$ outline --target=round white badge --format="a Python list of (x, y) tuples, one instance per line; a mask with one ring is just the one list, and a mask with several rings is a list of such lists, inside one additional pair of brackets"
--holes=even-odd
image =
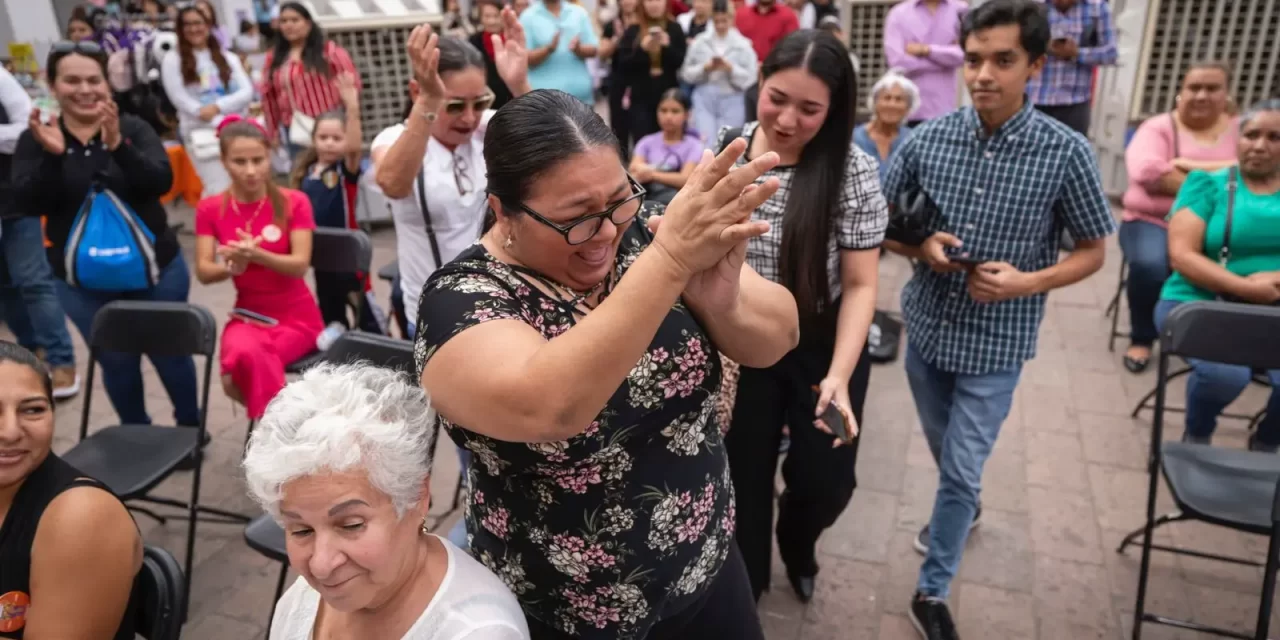
[(267, 224), (262, 231), (262, 237), (265, 241), (274, 243), (280, 240), (282, 236), (282, 232), (280, 228), (274, 224)]

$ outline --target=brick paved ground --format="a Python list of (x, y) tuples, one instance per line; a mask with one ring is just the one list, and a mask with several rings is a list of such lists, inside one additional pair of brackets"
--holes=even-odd
[[(1113, 551), (1123, 533), (1140, 525), (1145, 497), (1144, 461), (1149, 421), (1129, 419), (1128, 410), (1150, 387), (1155, 375), (1133, 376), (1123, 371), (1118, 356), (1107, 352), (1104, 308), (1115, 287), (1119, 256), (1113, 249), (1104, 272), (1079, 285), (1053, 295), (1041, 333), (1039, 357), (1027, 365), (1015, 404), (984, 476), (984, 525), (973, 534), (951, 598), (962, 634), (971, 639), (1071, 639), (1128, 637), (1136, 580), (1136, 552), (1122, 557)], [(778, 566), (774, 589), (760, 605), (770, 640), (883, 640), (915, 638), (904, 613), (921, 559), (911, 548), (911, 539), (930, 514), (937, 474), (920, 431), (900, 362), (875, 368), (866, 413), (859, 468), (860, 485), (848, 510), (822, 541), (822, 572), (815, 601), (805, 608), (794, 599)], [(240, 526), (200, 524), (190, 620), (182, 637), (194, 640), (262, 638), (279, 566), (245, 547)], [(1157, 609), (1251, 632), (1261, 571), (1193, 559), (1156, 556), (1150, 601)], [(253, 505), (244, 494), (238, 465), (246, 421), (214, 387), (210, 413), (211, 444), (203, 484), (203, 502), (252, 513)], [(1193, 524), (1178, 524), (1159, 534), (1164, 540), (1264, 557), (1265, 540)], [(231, 285), (193, 286), (192, 299), (222, 318), (234, 303)], [(891, 257), (882, 263), (881, 307), (896, 309), (906, 263)], [(75, 443), (81, 400), (60, 405), (54, 449), (63, 451)], [(139, 521), (149, 542), (163, 545), (181, 555), (185, 529), (180, 522), (161, 527), (145, 519)], [(434, 493), (442, 506), (452, 497), (457, 462), (449, 447), (441, 447)], [(167, 419), (172, 409), (149, 367), (148, 405), (155, 420)], [(116, 420), (102, 389), (94, 389), (92, 426)], [(375, 267), (394, 256), (393, 234), (385, 229), (375, 234)], [(1221, 430), (1220, 445), (1243, 447), (1244, 428), (1228, 422)], [(162, 485), (163, 495), (187, 496), (189, 474), (181, 474)], [(1195, 638), (1199, 635), (1149, 626), (1146, 638)], [(1260, 391), (1251, 388), (1239, 406), (1251, 413), (1264, 403)], [(1181, 434), (1180, 416), (1171, 416), (1171, 437)], [(379, 282), (379, 299), (387, 300), (387, 287)], [(81, 364), (86, 351), (76, 335)], [(1181, 384), (1170, 397), (1180, 403)]]

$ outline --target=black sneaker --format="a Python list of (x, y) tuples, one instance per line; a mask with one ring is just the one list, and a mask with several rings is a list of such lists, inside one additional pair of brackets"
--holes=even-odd
[(946, 602), (942, 599), (917, 593), (911, 603), (909, 610), (909, 619), (924, 640), (960, 640), (957, 631)]
[[(922, 529), (913, 542), (914, 549), (922, 555), (927, 555), (929, 547), (929, 526), (927, 525)], [(982, 510), (981, 504), (979, 505), (970, 526), (971, 531), (979, 526), (981, 520)]]

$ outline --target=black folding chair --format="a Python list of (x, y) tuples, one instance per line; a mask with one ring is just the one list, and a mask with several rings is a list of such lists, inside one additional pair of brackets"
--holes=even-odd
[(1104, 315), (1111, 318), (1110, 334), (1108, 345), (1109, 352), (1114, 352), (1117, 338), (1128, 337), (1128, 333), (1119, 331), (1118, 326), (1121, 310), (1121, 304), (1127, 283), (1128, 269), (1128, 261), (1123, 259), (1119, 272), (1117, 288), (1106, 309)]
[[(1143, 622), (1151, 622), (1225, 637), (1265, 640), (1269, 629), (1275, 575), (1280, 557), (1277, 523), (1280, 519), (1277, 487), (1280, 482), (1280, 455), (1162, 440), (1170, 358), (1178, 356), (1264, 369), (1280, 368), (1280, 345), (1274, 338), (1280, 326), (1280, 308), (1218, 302), (1197, 302), (1180, 305), (1168, 317), (1162, 332), (1149, 462), (1149, 483), (1145, 526), (1125, 538), (1117, 551), (1121, 552), (1140, 535), (1142, 548), (1133, 637), (1140, 640)], [(1265, 581), (1254, 635), (1149, 613), (1144, 610), (1152, 549), (1239, 564), (1264, 567)], [(1166, 523), (1193, 520), (1270, 537), (1268, 557), (1264, 565), (1253, 560), (1156, 544), (1152, 540), (1154, 529)], [(1157, 518), (1155, 513), (1159, 476), (1163, 474), (1178, 510)]]
[[(214, 521), (248, 522), (249, 518), (240, 514), (199, 505), (205, 435), (213, 360), (216, 352), (216, 323), (210, 312), (202, 307), (179, 302), (116, 301), (106, 305), (95, 315), (89, 338), (90, 360), (87, 372), (79, 442), (62, 457), (85, 475), (101, 481), (123, 500), (147, 502), (186, 509), (188, 522), (183, 593), (189, 595), (198, 512), (220, 517)], [(103, 351), (162, 356), (203, 356), (205, 361), (199, 404), (199, 423), (197, 427), (141, 425), (117, 425), (104, 428), (90, 435), (88, 429), (97, 359)], [(148, 493), (171, 475), (188, 457), (195, 460), (189, 502), (153, 496)], [(168, 519), (142, 507), (130, 506), (131, 510), (149, 515), (164, 524)]]
[(141, 569), (135, 581), (133, 595), (137, 604), (134, 620), (134, 628), (139, 635), (147, 640), (178, 640), (185, 615), (184, 609), (185, 597), (183, 572), (172, 554), (162, 548), (146, 545)]
[[(369, 236), (364, 231), (321, 227), (314, 230), (311, 264), (313, 270), (317, 272), (347, 274), (370, 273), (373, 249)], [(287, 374), (298, 374), (322, 360), (323, 353), (317, 350), (300, 359), (287, 365), (285, 369)], [(361, 295), (358, 299), (356, 311), (357, 322), (363, 317), (365, 301), (365, 296)]]
[[(1266, 411), (1265, 407), (1254, 414), (1244, 414), (1224, 411), (1219, 417), (1237, 420), (1247, 421), (1247, 429), (1252, 432), (1265, 415)], [(1154, 402), (1159, 386), (1158, 381), (1156, 386), (1151, 389), (1135, 406), (1131, 413), (1131, 417), (1136, 418), (1146, 409), (1154, 409)], [(1270, 382), (1264, 371), (1255, 371), (1251, 379), (1252, 384), (1270, 389)], [(1192, 370), (1189, 366), (1184, 366), (1167, 375), (1166, 383), (1190, 374)], [(1164, 412), (1185, 413), (1185, 407), (1165, 406)]]
[[(349, 331), (341, 336), (323, 355), (322, 362), (341, 364), (363, 362), (400, 371), (410, 379), (416, 378), (416, 366), (411, 342), (359, 331)], [(266, 557), (283, 563), (279, 576), (271, 614), (274, 618), (275, 604), (283, 594), (289, 567), (284, 532), (277, 522), (268, 514), (263, 514), (254, 519), (245, 529), (244, 535), (247, 545)], [(453, 505), (449, 511), (439, 517), (438, 521), (446, 517), (459, 507), (462, 486), (461, 481), (455, 491)], [(433, 459), (439, 440), (438, 436), (433, 444), (431, 455)]]

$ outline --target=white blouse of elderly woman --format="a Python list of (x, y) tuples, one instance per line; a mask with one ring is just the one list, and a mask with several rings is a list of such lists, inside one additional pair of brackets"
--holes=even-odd
[(909, 130), (905, 125), (910, 115), (914, 113), (920, 104), (919, 88), (908, 78), (895, 70), (890, 70), (874, 84), (868, 97), (868, 106), (872, 114), (870, 122), (857, 126), (854, 132), (854, 142), (862, 150), (880, 163), (881, 177), (893, 153), (909, 135)]
[(286, 640), (318, 638), (365, 638), (417, 640), (518, 640), (530, 638), (524, 616), (514, 596), (496, 576), (445, 539), (425, 532), (424, 521), (429, 505), (429, 465), (434, 417), (425, 393), (395, 371), (363, 365), (323, 366), (313, 369), (281, 391), (268, 407), (251, 440), (244, 462), (250, 494), (284, 526), (290, 564), (301, 576), (279, 601), (269, 635)]

